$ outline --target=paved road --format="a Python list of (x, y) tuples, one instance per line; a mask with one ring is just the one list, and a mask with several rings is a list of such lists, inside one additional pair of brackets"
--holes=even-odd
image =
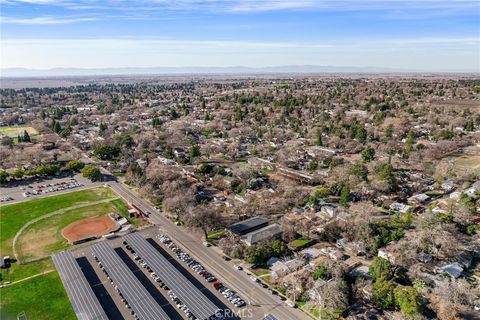
[(274, 296), (268, 291), (252, 281), (246, 273), (238, 271), (233, 268), (233, 263), (225, 261), (222, 258), (214, 249), (203, 246), (201, 240), (190, 234), (187, 230), (176, 225), (162, 214), (157, 212), (151, 204), (136, 195), (123, 185), (116, 181), (110, 181), (109, 185), (116, 193), (130, 203), (133, 204), (143, 211), (150, 212), (150, 219), (154, 224), (158, 225), (162, 233), (166, 234), (183, 249), (209, 269), (223, 282), (236, 291), (247, 301), (250, 302), (250, 307), (255, 309), (260, 308), (265, 314), (270, 313), (278, 317), (278, 319), (295, 320), (310, 319), (306, 314), (297, 309), (290, 308), (276, 296)]

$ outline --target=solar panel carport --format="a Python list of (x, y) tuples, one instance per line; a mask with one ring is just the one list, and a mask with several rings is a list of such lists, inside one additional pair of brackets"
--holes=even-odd
[(68, 295), (73, 308), (76, 315), (79, 320), (108, 320), (108, 318), (100, 304), (92, 289), (88, 283), (81, 269), (73, 255), (69, 250), (55, 254), (52, 258), (58, 272)]
[(124, 238), (131, 247), (178, 297), (190, 310), (198, 319), (214, 319), (216, 312), (219, 308), (214, 304), (160, 253), (138, 233), (132, 233)]
[(101, 263), (109, 276), (117, 287), (138, 318), (144, 320), (170, 320), (169, 316), (166, 314), (132, 272), (113, 249), (106, 242), (101, 242), (92, 246), (91, 250)]

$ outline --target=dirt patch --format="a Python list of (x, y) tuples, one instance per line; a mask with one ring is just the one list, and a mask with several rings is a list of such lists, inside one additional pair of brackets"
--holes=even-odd
[(77, 221), (69, 225), (62, 230), (62, 234), (69, 242), (74, 244), (92, 238), (98, 238), (104, 235), (115, 231), (120, 228), (119, 224), (108, 216), (101, 216)]

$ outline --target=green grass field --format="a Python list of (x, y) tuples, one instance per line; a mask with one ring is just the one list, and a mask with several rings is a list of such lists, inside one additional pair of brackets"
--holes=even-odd
[(16, 320), (18, 315), (23, 311), (28, 319), (42, 320), (59, 319), (76, 319), (76, 317), (62, 283), (56, 271), (33, 278), (1, 289), (1, 299), (0, 318), (7, 320)]
[(49, 257), (44, 259), (26, 264), (21, 264), (14, 262), (9, 269), (0, 269), (0, 283), (4, 284), (6, 282), (12, 282), (27, 278), (28, 277), (55, 269), (53, 262)]
[(311, 240), (304, 238), (301, 238), (294, 240), (289, 243), (288, 246), (290, 248), (293, 250), (297, 250), (303, 248), (307, 246), (311, 243)]
[(30, 126), (9, 126), (7, 127), (0, 127), (0, 134), (9, 136), (13, 138), (18, 136), (19, 135), (23, 135), (24, 131), (27, 131), (29, 135), (33, 136), (34, 135), (38, 135), (38, 131), (32, 127)]
[(108, 188), (101, 187), (99, 188), (86, 190), (26, 201), (16, 204), (6, 205), (0, 206), (0, 255), (4, 256), (12, 254), (12, 244), (13, 238), (22, 226), (31, 220), (46, 214), (52, 212), (75, 205), (91, 202), (113, 197), (112, 191)]

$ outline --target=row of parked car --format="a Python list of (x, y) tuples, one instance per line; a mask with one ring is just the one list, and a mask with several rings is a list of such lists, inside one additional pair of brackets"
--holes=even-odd
[(5, 196), (0, 198), (0, 202), (6, 202), (14, 200), (12, 197), (8, 196)]
[(96, 256), (92, 253), (93, 256), (98, 265), (102, 271), (103, 271), (107, 278), (110, 282), (119, 295), (126, 308), (130, 310), (130, 314), (132, 315), (134, 320), (140, 320), (138, 316), (136, 314), (131, 308), (131, 307), (124, 297), (122, 293), (117, 286), (110, 277), (108, 273), (104, 268), (102, 264)]
[(222, 293), (227, 300), (237, 307), (240, 308), (246, 305), (246, 302), (237, 295), (235, 291), (231, 290), (217, 280), (218, 279), (205, 269), (200, 263), (189, 256), (188, 253), (183, 252), (170, 238), (165, 235), (157, 235), (158, 240), (172, 250), (180, 260), (181, 260), (196, 273), (203, 277), (207, 282), (212, 283), (213, 287), (218, 291)]
[[(64, 181), (60, 182), (41, 185), (38, 185), (36, 189), (33, 189), (33, 187), (34, 186), (29, 185), (28, 187), (34, 190), (24, 192), (23, 195), (24, 197), (28, 197), (31, 195), (35, 195), (42, 194), (71, 189), (83, 186), (84, 185), (79, 183), (73, 178), (68, 181)], [(26, 188), (22, 187), (22, 191)]]
[(153, 279), (159, 286), (161, 288), (167, 291), (168, 295), (174, 304), (179, 310), (183, 311), (188, 318), (194, 320), (198, 320), (194, 315), (189, 309), (176, 295), (160, 278), (136, 252), (131, 248), (125, 240), (123, 243), (127, 249), (132, 253), (132, 257), (139, 265), (147, 270), (150, 274)]

